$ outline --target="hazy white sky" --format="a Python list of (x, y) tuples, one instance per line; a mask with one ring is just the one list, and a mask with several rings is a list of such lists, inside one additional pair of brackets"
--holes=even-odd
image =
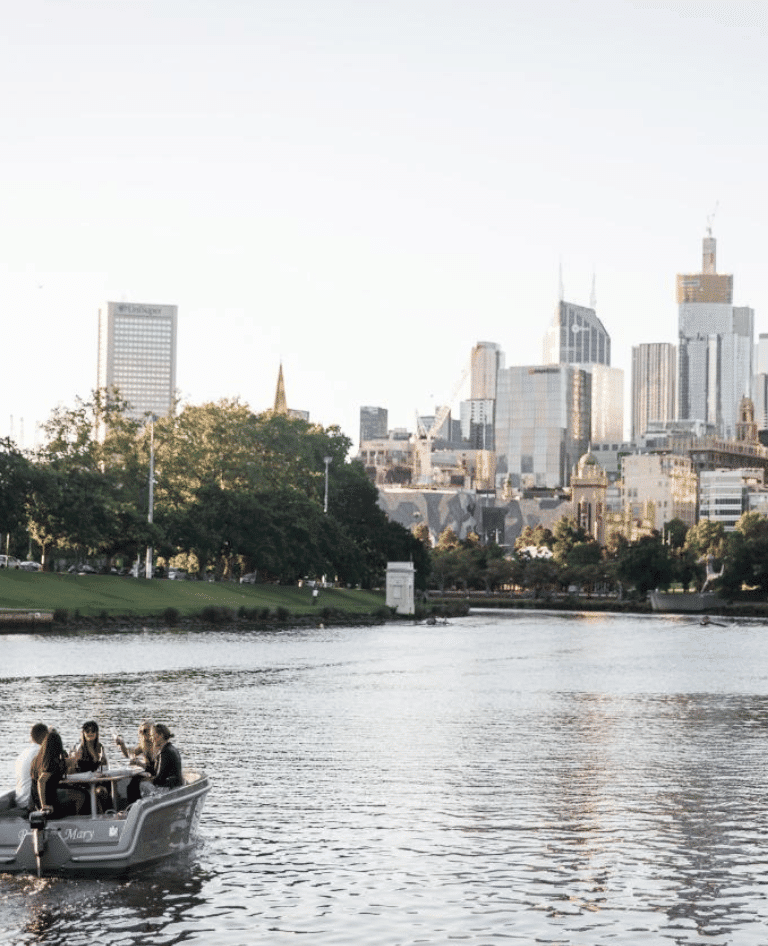
[(478, 339), (500, 342), (508, 365), (540, 363), (543, 335), (555, 309), (561, 263), (566, 299), (587, 305), (595, 271), (598, 314), (613, 338), (613, 364), (629, 373), (632, 344), (676, 340), (675, 274), (699, 270), (707, 219), (717, 207), (718, 271), (734, 273), (734, 302), (756, 309), (756, 333), (768, 331), (766, 264), (768, 141), (768, 6), (762, 2), (676, 2), (660, 0), (198, 0), (7, 0), (0, 37), (0, 298), (3, 356), (0, 371), (0, 437), (23, 426), (25, 446), (54, 406), (87, 396), (96, 383), (97, 310), (106, 298), (179, 306), (178, 386), (183, 399), (196, 403), (237, 395), (257, 411), (270, 407), (282, 359), (289, 403), (324, 425), (337, 424), (357, 443), (360, 405), (388, 406), (391, 426), (412, 426), (416, 408), (427, 414), (453, 390)]

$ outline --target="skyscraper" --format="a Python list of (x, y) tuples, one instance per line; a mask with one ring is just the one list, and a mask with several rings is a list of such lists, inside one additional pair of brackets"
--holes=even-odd
[(479, 340), (472, 350), (471, 363), (470, 400), (493, 400), (496, 396), (497, 373), (504, 366), (503, 354), (500, 347), (497, 343)]
[(632, 425), (631, 436), (633, 440), (647, 431), (652, 422), (664, 422), (676, 419), (676, 346), (669, 343), (645, 343), (632, 347)]
[(570, 364), (589, 372), (592, 377), (591, 429), (590, 436), (593, 442), (613, 441), (618, 442), (623, 440), (624, 375), (622, 370), (611, 367), (611, 338), (593, 309), (560, 300), (553, 319), (544, 339), (544, 364)]
[(360, 443), (367, 441), (387, 438), (388, 428), (388, 411), (384, 408), (373, 406), (362, 406), (360, 409)]
[(496, 420), (497, 486), (507, 478), (513, 487), (522, 488), (531, 487), (554, 488), (569, 485), (572, 472), (581, 457), (589, 449), (592, 375), (575, 365), (562, 365), (517, 366), (499, 370), (497, 385)]
[(751, 308), (732, 306), (733, 276), (716, 273), (716, 242), (709, 231), (703, 242), (702, 273), (677, 276), (677, 298), (679, 307), (678, 392), (679, 419), (704, 421), (714, 425), (721, 437), (731, 438), (735, 437), (739, 406), (743, 396), (751, 397), (753, 355), (754, 313)]
[(150, 415), (163, 416), (173, 409), (176, 380), (177, 306), (168, 305), (153, 305), (123, 302), (107, 302), (99, 310), (99, 331), (97, 385), (100, 389), (116, 387), (129, 406), (127, 415), (140, 420)]

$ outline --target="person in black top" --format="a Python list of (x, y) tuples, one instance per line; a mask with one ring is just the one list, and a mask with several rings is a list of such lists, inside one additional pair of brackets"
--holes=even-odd
[(163, 724), (155, 724), (153, 728), (154, 762), (154, 771), (151, 781), (154, 786), (164, 788), (174, 788), (183, 785), (182, 764), (180, 754), (176, 748), (170, 741), (174, 736), (168, 727)]

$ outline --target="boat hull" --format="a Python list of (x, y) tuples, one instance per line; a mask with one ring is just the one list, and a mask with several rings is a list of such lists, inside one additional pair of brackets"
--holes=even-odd
[(187, 774), (183, 787), (141, 798), (127, 810), (92, 817), (72, 816), (49, 821), (44, 828), (35, 831), (27, 819), (12, 811), (13, 792), (0, 796), (0, 872), (27, 872), (42, 875), (76, 875), (125, 873), (187, 850), (194, 844), (205, 798), (210, 787), (209, 778), (203, 774)]
[(717, 596), (712, 592), (670, 592), (650, 591), (649, 595), (652, 611), (660, 612), (700, 613), (715, 606), (717, 602)]

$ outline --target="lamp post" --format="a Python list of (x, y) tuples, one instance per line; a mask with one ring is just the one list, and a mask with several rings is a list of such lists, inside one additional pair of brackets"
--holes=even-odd
[(327, 514), (328, 508), (328, 497), (329, 475), (329, 467), (332, 457), (330, 456), (324, 456), (325, 472), (325, 482), (324, 505), (324, 513)]
[[(155, 415), (150, 415), (150, 459), (149, 472), (148, 495), (148, 523), (153, 524), (153, 509), (154, 501), (153, 497), (154, 477), (154, 429)], [(149, 545), (146, 550), (145, 569), (145, 577), (150, 580), (153, 576), (153, 546)]]

